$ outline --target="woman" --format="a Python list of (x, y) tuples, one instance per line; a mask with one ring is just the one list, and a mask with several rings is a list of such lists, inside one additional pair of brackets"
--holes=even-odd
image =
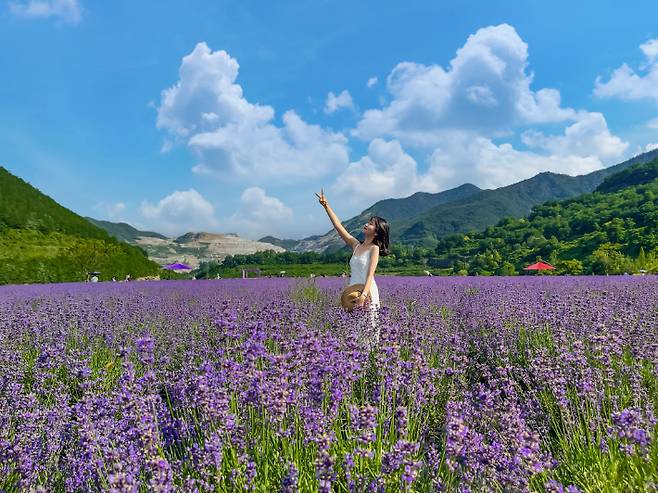
[(322, 189), (320, 194), (316, 194), (320, 203), (325, 209), (333, 225), (340, 236), (353, 251), (350, 261), (351, 275), (349, 285), (364, 284), (364, 288), (356, 303), (360, 307), (364, 306), (369, 295), (370, 303), (369, 310), (373, 327), (376, 322), (377, 311), (380, 307), (379, 292), (374, 278), (374, 274), (378, 263), (379, 256), (385, 256), (389, 254), (389, 227), (386, 220), (375, 215), (363, 226), (364, 239), (363, 243), (349, 234), (330, 207)]

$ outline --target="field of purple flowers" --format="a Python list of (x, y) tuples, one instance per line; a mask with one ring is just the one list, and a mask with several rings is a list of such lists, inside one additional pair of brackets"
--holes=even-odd
[(658, 451), (655, 414), (658, 407), (658, 291), (655, 278), (627, 277), (430, 278), (378, 278), (383, 305), (379, 318), (380, 338), (374, 347), (366, 312), (343, 313), (337, 301), (344, 279), (289, 280), (281, 279), (7, 286), (0, 289), (0, 491), (15, 491), (261, 491), (493, 491), (587, 492), (658, 491)]

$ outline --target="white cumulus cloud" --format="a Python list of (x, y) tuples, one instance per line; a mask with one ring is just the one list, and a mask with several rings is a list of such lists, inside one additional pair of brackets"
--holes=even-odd
[(331, 114), (341, 109), (354, 109), (354, 106), (352, 98), (350, 94), (347, 90), (343, 90), (339, 95), (335, 95), (333, 92), (329, 92), (326, 99), (324, 111), (327, 114)]
[(568, 156), (572, 155), (581, 157), (596, 156), (607, 162), (621, 157), (630, 145), (609, 132), (605, 119), (601, 113), (592, 113), (583, 112), (577, 117), (577, 121), (566, 128), (563, 135), (547, 136), (540, 132), (530, 130), (523, 133), (522, 138), (523, 142), (530, 147), (542, 149), (555, 156)]
[(140, 211), (145, 223), (151, 228), (169, 235), (176, 235), (191, 231), (205, 231), (216, 228), (218, 223), (215, 217), (214, 206), (193, 188), (185, 191), (176, 191), (160, 200), (156, 205), (146, 201), (142, 202)]
[[(602, 114), (562, 106), (560, 92), (551, 88), (533, 88), (533, 73), (529, 70), (528, 47), (511, 25), (504, 24), (481, 28), (469, 37), (445, 68), (436, 64), (426, 65), (408, 61), (397, 63), (385, 82), (391, 100), (380, 108), (365, 111), (352, 135), (366, 140), (391, 139), (417, 156), (430, 155), (429, 159), (420, 163), (425, 172), (408, 172), (418, 190), (443, 190), (468, 182), (484, 187), (500, 187), (528, 178), (542, 171), (570, 174), (582, 174), (614, 163), (616, 159), (624, 158), (629, 144), (611, 133)], [(356, 170), (360, 169), (359, 178), (371, 177), (375, 189), (387, 190), (396, 169), (370, 165), (371, 159), (362, 158), (360, 168), (352, 162), (341, 178), (356, 185)], [(511, 140), (518, 136), (525, 148), (520, 148), (504, 140)], [(548, 125), (552, 129), (549, 134), (543, 129)], [(376, 195), (375, 190), (361, 193)]]
[(237, 232), (248, 238), (257, 239), (266, 235), (275, 235), (285, 231), (290, 231), (295, 227), (291, 222), (294, 212), (278, 198), (267, 195), (264, 189), (257, 187), (250, 187), (243, 191), (240, 198), (240, 207), (238, 211), (223, 222), (224, 229)]
[(226, 179), (236, 178), (257, 183), (276, 181), (292, 182), (328, 174), (346, 165), (348, 161), (347, 137), (307, 123), (292, 110), (283, 114), (281, 127), (274, 123), (275, 112), (272, 107), (249, 102), (243, 95), (242, 87), (236, 83), (239, 69), (238, 62), (223, 50), (214, 52), (203, 42), (197, 44), (192, 53), (184, 57), (179, 72), (179, 79), (175, 85), (163, 91), (158, 113), (157, 126), (167, 131), (175, 142), (184, 142), (199, 160), (193, 171)]
[(559, 135), (528, 134), (524, 136), (531, 148), (527, 150), (521, 150), (508, 143), (497, 144), (491, 138), (460, 130), (443, 130), (436, 135), (437, 146), (431, 154), (427, 168), (423, 171), (397, 140), (372, 139), (367, 155), (351, 164), (337, 178), (331, 189), (341, 204), (351, 204), (355, 212), (385, 198), (396, 198), (408, 196), (418, 191), (435, 192), (449, 189), (465, 183), (472, 183), (482, 188), (497, 188), (530, 178), (544, 171), (573, 175), (585, 174), (602, 168), (606, 165), (599, 156), (620, 157), (629, 145), (610, 135), (605, 122), (584, 113), (582, 122), (576, 122)]
[(366, 84), (368, 88), (372, 88), (374, 86), (378, 83), (378, 77), (372, 77), (368, 79), (367, 84)]
[(645, 43), (640, 46), (646, 60), (643, 66), (639, 67), (637, 72), (626, 63), (615, 69), (607, 82), (600, 77), (596, 79), (594, 91), (594, 95), (603, 98), (618, 98), (622, 100), (634, 100), (651, 99), (658, 104), (658, 37)]
[(532, 75), (527, 72), (528, 59), (527, 46), (510, 24), (484, 27), (470, 36), (463, 47), (459, 49), (446, 70), (438, 65), (426, 65), (410, 62), (399, 63), (387, 77), (387, 88), (392, 97), (390, 103), (381, 109), (370, 109), (364, 113), (354, 134), (363, 139), (386, 136), (398, 139), (406, 145), (431, 147), (441, 140), (439, 135), (442, 130), (463, 130), (493, 137), (505, 134), (520, 126), (568, 121), (576, 117), (574, 109), (562, 107), (559, 91), (547, 88), (536, 91), (531, 90)]
[(340, 200), (361, 208), (371, 205), (376, 201), (387, 198), (398, 198), (410, 195), (417, 191), (435, 192), (440, 190), (431, 177), (418, 175), (416, 162), (410, 155), (405, 152), (397, 140), (387, 141), (376, 137), (369, 145), (367, 155), (349, 165), (337, 178), (331, 189), (333, 193), (337, 194)]
[(495, 188), (508, 185), (529, 178), (541, 172), (548, 171), (571, 175), (585, 174), (603, 167), (601, 159), (596, 155), (584, 153), (578, 154), (567, 153), (551, 154), (529, 150), (520, 150), (508, 143), (497, 144), (489, 138), (463, 132), (453, 132), (444, 136), (444, 142), (437, 147), (432, 154), (427, 175), (432, 178), (440, 189), (452, 188), (466, 182), (472, 183), (483, 188)]
[(80, 22), (82, 17), (80, 6), (76, 0), (30, 0), (26, 2), (9, 2), (9, 8), (10, 12), (20, 17), (33, 18), (49, 18), (51, 17), (58, 18), (67, 23), (76, 24)]

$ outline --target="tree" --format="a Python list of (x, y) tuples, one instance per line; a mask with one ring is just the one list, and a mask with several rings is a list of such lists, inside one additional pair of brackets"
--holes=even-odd
[(430, 249), (423, 247), (417, 247), (413, 249), (412, 257), (411, 257), (414, 263), (420, 263), (424, 264), (427, 262), (427, 258), (430, 254)]
[(74, 266), (77, 273), (80, 277), (84, 277), (88, 272), (100, 269), (102, 262), (112, 256), (120, 253), (119, 246), (105, 241), (92, 239), (78, 240), (72, 245), (68, 247), (66, 252), (71, 261)]
[(224, 259), (222, 263), (222, 266), (229, 268), (235, 267), (238, 265), (235, 259), (232, 255), (227, 255)]
[(497, 275), (505, 276), (509, 276), (516, 275), (517, 273), (516, 269), (513, 264), (509, 263), (511, 262), (505, 261), (496, 272)]
[(578, 275), (582, 274), (584, 269), (583, 264), (580, 260), (574, 259), (564, 259), (566, 260), (561, 260), (556, 263), (556, 267), (559, 274)]
[(644, 249), (641, 245), (636, 261), (636, 265), (638, 270), (641, 269), (646, 269), (647, 265), (647, 257)]
[(592, 271), (596, 274), (621, 274), (632, 270), (632, 262), (619, 251), (619, 244), (605, 243), (592, 253)]

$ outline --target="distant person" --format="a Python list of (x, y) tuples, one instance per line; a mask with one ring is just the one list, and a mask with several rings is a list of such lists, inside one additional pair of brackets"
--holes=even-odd
[(126, 282), (131, 281), (131, 275), (129, 274), (127, 274), (124, 281)]
[(364, 241), (362, 243), (348, 232), (330, 207), (322, 189), (320, 194), (316, 194), (320, 203), (325, 209), (335, 229), (346, 244), (351, 248), (353, 252), (349, 262), (351, 271), (349, 285), (364, 284), (363, 290), (356, 300), (356, 306), (363, 307), (368, 299), (370, 300), (368, 309), (372, 326), (375, 331), (373, 343), (377, 343), (379, 338), (378, 313), (381, 306), (378, 289), (374, 276), (380, 255), (385, 256), (389, 254), (389, 226), (386, 220), (378, 216), (372, 216), (363, 227)]

